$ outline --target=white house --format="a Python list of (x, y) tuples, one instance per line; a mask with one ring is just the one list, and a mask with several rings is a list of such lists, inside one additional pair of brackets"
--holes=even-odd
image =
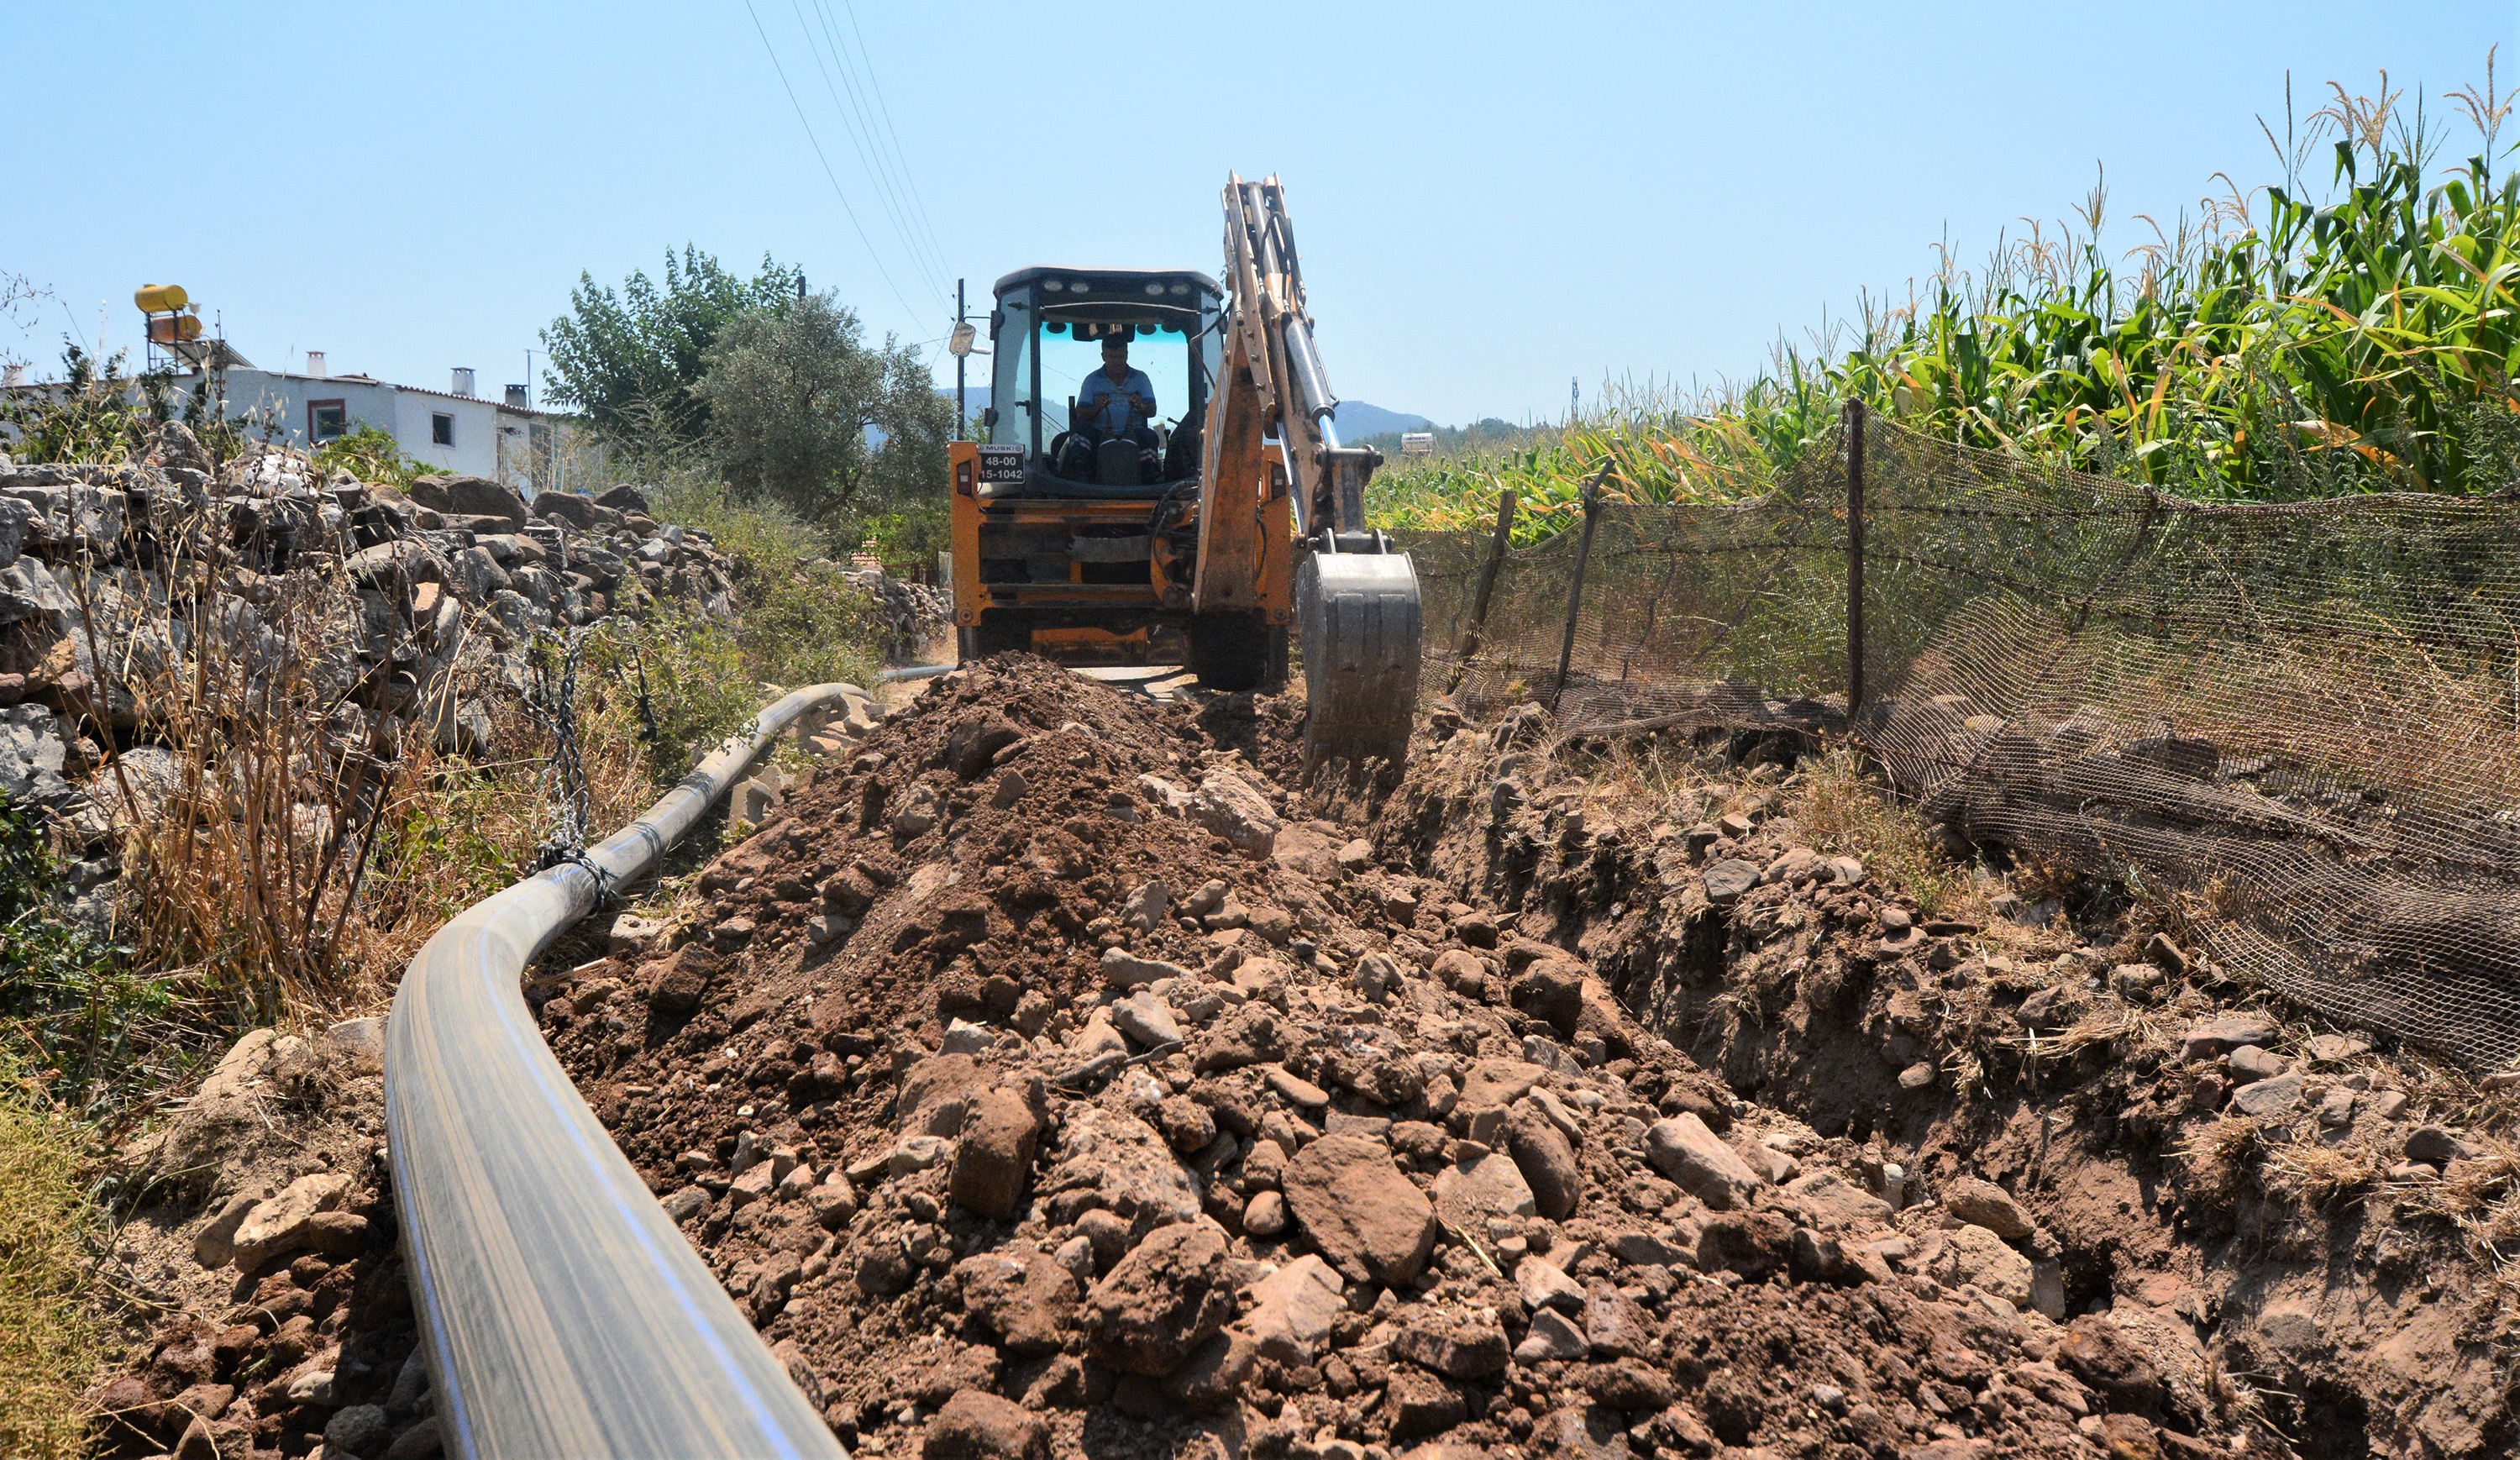
[[(454, 368), (448, 391), (392, 384), (358, 374), (328, 374), (323, 351), (308, 351), (305, 372), (259, 370), (229, 352), (224, 369), (187, 371), (172, 380), (179, 402), (204, 388), (223, 399), (220, 414), (264, 428), (292, 444), (311, 449), (369, 426), (393, 437), (404, 455), (453, 474), (487, 478), (508, 483), (526, 494), (570, 483), (601, 463), (586, 460), (590, 445), (567, 418), (527, 407), (522, 387), (509, 387), (507, 400), (496, 401), (474, 394), (471, 368)], [(0, 388), (33, 392), (59, 389), (59, 386), (32, 384)]]
[[(267, 421), (284, 430), (292, 443), (314, 447), (367, 426), (392, 435), (405, 455), (452, 473), (500, 479), (529, 491), (552, 487), (568, 472), (573, 433), (564, 418), (526, 406), (522, 388), (509, 388), (510, 400), (496, 401), (474, 394), (472, 369), (454, 368), (448, 391), (392, 384), (362, 375), (325, 374), (322, 352), (309, 352), (306, 374), (231, 367), (223, 372), (227, 415)], [(200, 374), (178, 377), (178, 388), (188, 393), (202, 382)]]

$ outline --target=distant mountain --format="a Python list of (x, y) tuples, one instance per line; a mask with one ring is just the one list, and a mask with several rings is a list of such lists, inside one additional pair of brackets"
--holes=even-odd
[(1340, 437), (1344, 440), (1362, 440), (1368, 437), (1410, 432), (1420, 432), (1432, 429), (1432, 422), (1420, 416), (1391, 411), (1362, 401), (1348, 400), (1338, 404), (1333, 418)]

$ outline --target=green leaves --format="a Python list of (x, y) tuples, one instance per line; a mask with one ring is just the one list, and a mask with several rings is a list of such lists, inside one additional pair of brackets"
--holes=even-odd
[(1480, 527), (1501, 485), (1514, 486), (1530, 509), (1517, 532), (1525, 541), (1557, 530), (1584, 473), (1605, 453), (1618, 461), (1614, 491), (1635, 502), (1725, 501), (1763, 491), (1821, 439), (1848, 397), (1928, 434), (2039, 457), (2204, 498), (2290, 499), (2351, 490), (2498, 491), (2511, 487), (2510, 425), (2520, 413), (2520, 176), (2496, 177), (2485, 156), (2430, 188), (2417, 159), (2364, 141), (2339, 148), (2336, 198), (2316, 207), (2284, 187), (2262, 189), (2250, 216), (2231, 204), (2218, 231), (2187, 232), (2145, 251), (2131, 277), (2090, 241), (2066, 248), (2037, 239), (1998, 255), (1980, 280), (1946, 271), (1922, 300), (1872, 319), (1856, 347), (1819, 360), (1782, 348), (1770, 372), (1721, 399), (1685, 410), (1616, 401), (1520, 450), (1400, 464), (1377, 480), (1373, 499), (1395, 525)]
[(951, 406), (934, 388), (915, 350), (887, 338), (879, 347), (866, 343), (858, 318), (829, 296), (817, 295), (743, 311), (727, 322), (703, 358), (702, 373), (689, 392), (711, 411), (707, 437), (717, 469), (740, 500), (772, 500), (809, 519), (823, 519), (872, 493), (885, 497), (937, 492), (945, 472), (944, 450), (953, 424)]
[(618, 290), (597, 284), (585, 272), (571, 297), (571, 310), (541, 333), (551, 360), (544, 380), (549, 400), (579, 409), (614, 443), (664, 452), (700, 441), (708, 426), (708, 404), (691, 391), (702, 374), (705, 354), (721, 330), (747, 310), (779, 308), (796, 297), (799, 271), (764, 256), (760, 273), (747, 282), (723, 268), (713, 256), (688, 244), (679, 258), (667, 250), (662, 291), (642, 271), (634, 271)]

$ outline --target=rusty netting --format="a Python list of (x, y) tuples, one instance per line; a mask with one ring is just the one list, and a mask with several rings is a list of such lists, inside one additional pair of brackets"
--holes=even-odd
[[(2178, 913), (2220, 965), (2325, 1011), (2490, 1067), (2520, 1057), (2520, 500), (2391, 493), (2280, 505), (2208, 504), (1918, 436), (1875, 422), (1863, 436), (1862, 694), (1849, 727), (1928, 820), (2046, 862), (2130, 880)], [(1603, 505), (1597, 511), (1567, 676), (1556, 682), (1580, 532), (1504, 558), (1476, 651), (1459, 656), (1488, 539), (1421, 533), (1405, 540), (1421, 567), (1432, 685), (1452, 685), (1465, 706), (1555, 693), (1563, 728), (1847, 726), (1850, 575), (1847, 450), (1839, 440), (1754, 501), (1724, 508)]]

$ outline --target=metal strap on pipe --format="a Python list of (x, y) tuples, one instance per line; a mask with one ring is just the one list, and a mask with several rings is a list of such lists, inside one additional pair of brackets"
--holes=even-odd
[[(465, 910), (430, 939), (407, 969), (386, 1027), (386, 1127), (402, 1240), (446, 1451), (458, 1457), (763, 1457), (767, 1460), (841, 1460), (843, 1450), (578, 1094), (541, 1037), (519, 987), (523, 968), (599, 900), (595, 876), (574, 864), (546, 871)], [(746, 736), (732, 738), (646, 814), (588, 853), (610, 884), (638, 879), (726, 793), (766, 747), (806, 712), (839, 698), (840, 685), (798, 690), (764, 709)]]

